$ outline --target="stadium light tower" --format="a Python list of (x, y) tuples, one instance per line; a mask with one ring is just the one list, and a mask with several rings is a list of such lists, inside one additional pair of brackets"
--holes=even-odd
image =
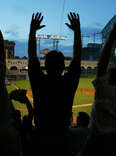
[(101, 32), (94, 32), (93, 35), (93, 43), (95, 43), (96, 39), (96, 35), (101, 35)]
[(62, 36), (52, 35), (41, 35), (37, 34), (36, 37), (37, 41), (38, 39), (39, 51), (38, 49), (39, 53), (38, 52), (40, 58), (40, 40), (43, 39), (52, 39), (53, 41), (53, 49), (59, 50), (58, 49), (59, 40), (65, 40), (68, 38), (66, 36)]

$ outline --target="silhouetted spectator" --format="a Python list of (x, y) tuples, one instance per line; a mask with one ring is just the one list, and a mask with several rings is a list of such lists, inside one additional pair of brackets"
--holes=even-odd
[(27, 108), (28, 112), (28, 117), (30, 121), (31, 122), (32, 122), (33, 114), (33, 109), (31, 104), (29, 100), (26, 95), (27, 91), (28, 90), (22, 89), (15, 89), (17, 90), (13, 90), (9, 95), (10, 100), (12, 100), (12, 99), (16, 101), (19, 101), (21, 104), (25, 104)]
[(88, 127), (89, 125), (89, 119), (90, 121), (89, 115), (85, 112), (80, 112), (77, 114), (77, 118), (76, 127), (72, 128), (69, 129), (69, 132), (71, 136), (72, 146), (72, 152), (73, 156), (76, 155), (81, 152), (82, 148), (85, 143), (90, 131)]
[(80, 127), (84, 128), (88, 128), (90, 120), (90, 119), (89, 115), (85, 112), (78, 112), (76, 122), (76, 127), (79, 128), (77, 127), (82, 128)]
[(12, 114), (12, 116), (15, 121), (15, 126), (18, 131), (22, 130), (21, 129), (21, 114), (19, 110), (15, 110)]
[(116, 23), (115, 23), (104, 46), (101, 52), (101, 54), (98, 63), (97, 74), (96, 79), (93, 84), (94, 84), (95, 88), (95, 96), (92, 108), (90, 127), (91, 129), (91, 134), (88, 139), (86, 144), (82, 152), (82, 156), (89, 155), (89, 156), (96, 155), (108, 155), (112, 156), (116, 155), (116, 147), (115, 149), (116, 141), (116, 64), (109, 64), (111, 54), (113, 45), (115, 43), (116, 39)]
[(27, 97), (26, 94), (27, 91), (24, 89), (16, 89), (18, 90), (13, 90), (9, 95), (11, 101), (12, 99), (18, 101), (22, 104), (26, 104), (28, 112), (28, 115), (25, 115), (22, 120), (20, 118), (21, 122), (20, 123), (18, 116), (19, 118), (19, 115), (18, 110), (15, 110), (14, 114), (13, 112), (13, 116), (16, 122), (15, 127), (16, 125), (16, 129), (19, 125), (19, 133), (21, 138), (20, 140), (22, 148), (22, 149), (24, 156), (30, 156), (28, 155), (33, 153), (31, 153), (32, 151), (32, 142), (33, 138), (32, 140), (33, 127), (32, 123), (33, 115), (33, 110), (32, 106)]
[[(40, 12), (36, 14), (33, 14), (32, 17), (30, 28), (29, 40), (28, 44), (29, 68), (28, 66), (29, 77), (31, 85), (34, 100), (35, 116), (35, 124), (38, 129), (38, 130), (41, 135), (40, 139), (41, 145), (43, 141), (43, 143), (50, 154), (55, 154), (59, 155), (64, 150), (64, 146), (65, 132), (69, 126), (70, 122), (70, 113), (72, 112), (73, 98), (79, 82), (81, 68), (80, 68), (82, 48), (81, 41), (80, 23), (78, 14), (72, 13), (68, 14), (68, 18), (70, 22), (70, 24), (65, 23), (68, 27), (74, 31), (74, 38), (73, 57), (72, 61), (69, 67), (68, 72), (63, 75), (62, 74), (65, 68), (64, 59), (64, 57), (62, 53), (58, 51), (54, 50), (48, 53), (46, 57), (45, 66), (47, 72), (47, 76), (41, 71), (39, 59), (37, 58), (36, 43), (36, 31), (44, 27), (45, 27), (45, 25), (41, 25), (42, 20), (43, 22), (43, 17)], [(45, 151), (47, 150), (43, 150), (43, 156)], [(53, 151), (54, 149), (55, 153)]]
[(5, 54), (6, 56), (4, 49), (4, 41), (1, 30), (0, 32), (0, 155), (2, 156), (6, 156), (10, 155), (15, 156), (19, 156), (20, 153), (18, 145), (18, 136), (16, 128), (14, 126), (14, 120), (11, 115), (10, 101), (8, 99), (8, 95), (5, 83), (6, 65), (5, 58)]

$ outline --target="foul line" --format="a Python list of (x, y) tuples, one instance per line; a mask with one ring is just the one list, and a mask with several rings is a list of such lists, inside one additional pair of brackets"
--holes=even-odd
[(92, 106), (92, 104), (81, 104), (79, 105), (75, 105), (71, 107), (73, 108), (84, 107), (88, 106)]

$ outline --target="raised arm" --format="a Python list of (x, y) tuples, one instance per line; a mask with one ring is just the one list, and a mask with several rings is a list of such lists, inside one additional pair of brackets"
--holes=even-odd
[(74, 31), (74, 38), (73, 53), (73, 59), (76, 60), (81, 61), (82, 51), (82, 45), (81, 36), (80, 23), (79, 14), (77, 14), (70, 12), (70, 14), (68, 14), (68, 18), (70, 22), (70, 24), (66, 23), (66, 24), (70, 29)]
[(36, 48), (36, 31), (44, 27), (45, 27), (45, 25), (41, 25), (41, 23), (43, 19), (43, 17), (41, 13), (37, 13), (35, 14), (33, 13), (31, 22), (30, 27), (29, 39), (28, 44), (28, 55), (29, 59), (33, 57), (37, 57)]
[(3, 36), (1, 30), (0, 33), (0, 80), (3, 81), (4, 84), (5, 78), (6, 66), (5, 59), (6, 61), (5, 57), (4, 44)]
[(1, 118), (0, 116), (0, 121), (4, 121), (5, 120), (5, 116), (3, 115), (7, 112), (8, 104), (8, 96), (5, 84), (5, 73), (6, 69), (5, 62), (5, 58), (4, 43), (3, 36), (1, 30), (0, 33), (0, 102), (1, 100), (0, 105), (0, 114)]
[(105, 75), (107, 71), (107, 69), (109, 62), (112, 50), (112, 47), (114, 43), (115, 40), (116, 42), (116, 22), (115, 24), (109, 35), (109, 36), (101, 52), (101, 53), (98, 63), (97, 77), (99, 77)]

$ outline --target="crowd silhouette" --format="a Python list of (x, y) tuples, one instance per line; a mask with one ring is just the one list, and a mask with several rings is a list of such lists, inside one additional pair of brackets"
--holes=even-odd
[[(116, 143), (116, 105), (115, 107), (116, 99), (115, 93), (116, 93), (116, 64), (109, 64), (110, 60), (111, 50), (115, 40), (116, 40), (116, 24), (113, 26), (108, 39), (103, 48), (99, 59), (96, 78), (93, 82), (95, 89), (95, 95), (90, 116), (84, 112), (79, 112), (77, 115), (77, 121), (76, 125), (73, 125), (72, 108), (75, 91), (77, 90), (80, 77), (81, 69), (82, 46), (81, 37), (81, 30), (79, 14), (71, 12), (68, 15), (69, 23), (65, 23), (68, 28), (72, 31), (74, 36), (73, 51), (73, 57), (68, 70), (65, 70), (64, 56), (62, 52), (55, 50), (50, 51), (46, 56), (45, 63), (46, 75), (40, 67), (40, 62), (37, 56), (36, 37), (36, 32), (46, 26), (42, 24), (43, 18), (42, 13), (37, 12), (36, 14), (33, 14), (30, 24), (30, 28), (28, 44), (28, 69), (29, 79), (31, 86), (33, 98), (33, 108), (26, 95), (26, 90), (22, 89), (15, 90), (8, 94), (5, 83), (6, 64), (5, 60), (4, 41), (2, 33), (0, 30), (0, 156), (27, 156), (38, 155), (42, 156), (51, 155), (59, 156), (60, 155), (65, 156), (106, 155), (115, 155), (116, 153), (115, 147)], [(18, 101), (27, 105), (28, 114), (21, 118), (21, 114), (19, 110), (15, 109), (13, 105), (12, 100)]]

